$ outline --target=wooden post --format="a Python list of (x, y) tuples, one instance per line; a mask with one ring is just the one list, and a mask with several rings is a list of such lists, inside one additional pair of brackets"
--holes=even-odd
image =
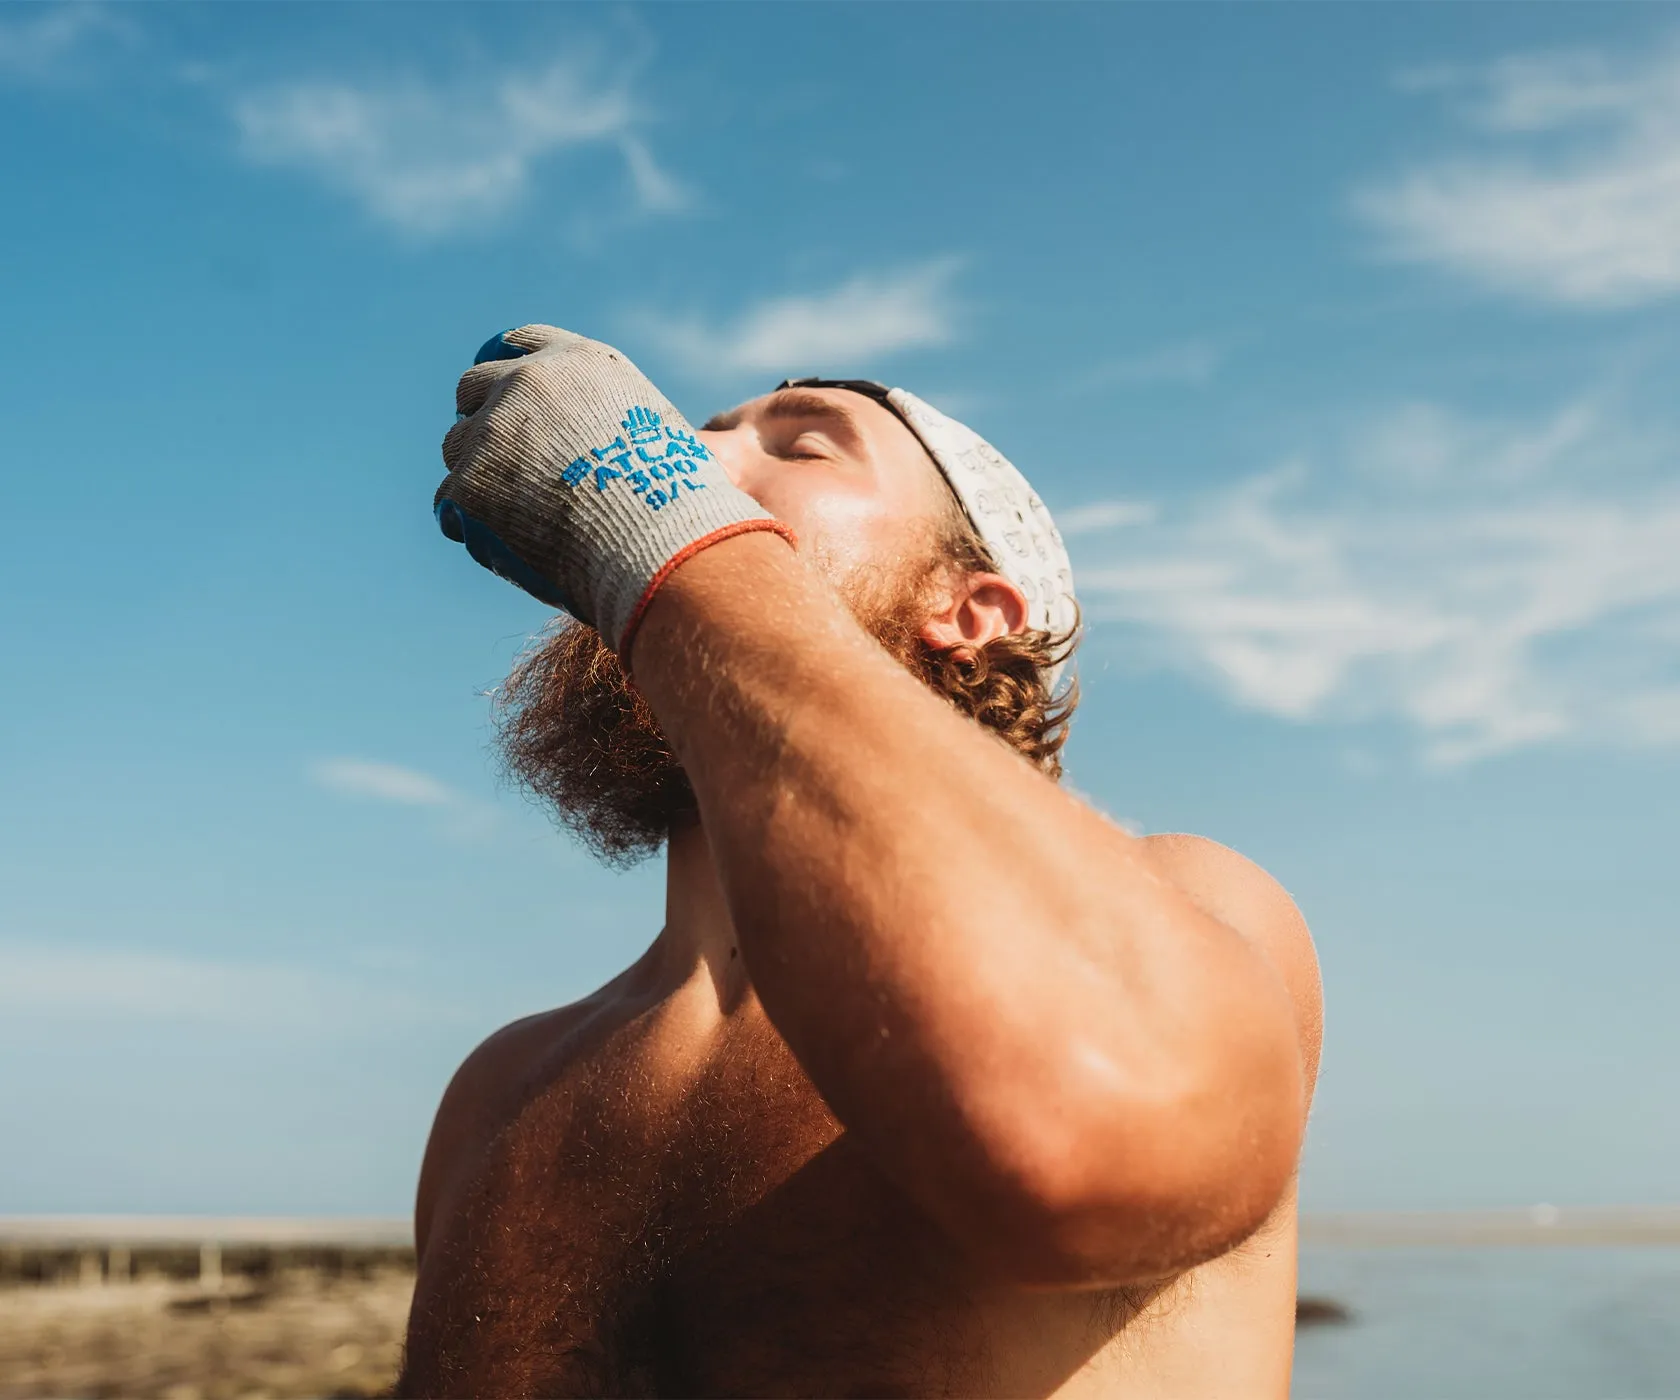
[(200, 1248), (200, 1271), (199, 1280), (201, 1287), (207, 1290), (220, 1291), (223, 1283), (221, 1246), (218, 1241), (204, 1241)]
[(108, 1283), (125, 1283), (131, 1280), (132, 1268), (131, 1254), (127, 1245), (113, 1245), (108, 1249), (106, 1277)]

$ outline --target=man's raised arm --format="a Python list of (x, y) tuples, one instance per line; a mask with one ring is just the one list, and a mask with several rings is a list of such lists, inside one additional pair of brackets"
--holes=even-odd
[(839, 1118), (894, 1180), (959, 1239), (1020, 1281), (1073, 1287), (1159, 1277), (1221, 1252), (1261, 1223), (1285, 1190), (1295, 1167), (1307, 1101), (1296, 1015), (1282, 975), (1256, 940), (1208, 915), (1157, 868), (1144, 846), (1068, 794), (920, 685), (857, 626), (825, 584), (780, 540), (754, 536), (726, 542), (683, 563), (654, 597), (633, 650), (634, 673), (691, 779), (751, 980), (768, 1014)]

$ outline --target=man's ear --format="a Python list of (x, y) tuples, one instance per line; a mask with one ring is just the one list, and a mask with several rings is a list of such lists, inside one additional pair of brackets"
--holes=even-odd
[(919, 630), (920, 637), (936, 650), (977, 650), (995, 639), (1023, 630), (1027, 619), (1026, 598), (1013, 583), (997, 573), (975, 572), (953, 583), (950, 592)]

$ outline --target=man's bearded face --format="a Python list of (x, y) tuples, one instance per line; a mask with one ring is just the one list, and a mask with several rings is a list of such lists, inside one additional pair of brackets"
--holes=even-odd
[[(564, 620), (550, 632), (542, 645), (522, 658), (495, 699), (499, 743), (508, 773), (547, 804), (559, 822), (606, 862), (625, 865), (657, 852), (674, 824), (697, 817), (694, 794), (649, 705), (628, 679), (618, 659), (592, 627)], [(888, 569), (850, 570), (836, 583), (839, 595), (863, 627), (900, 661), (918, 674), (924, 646), (916, 632), (928, 614), (928, 596), (941, 571), (929, 552)], [(832, 579), (838, 566), (823, 568)]]
[[(993, 567), (936, 467), (910, 429), (881, 403), (842, 389), (783, 389), (713, 419), (699, 432), (737, 486), (797, 532), (803, 556), (812, 560), (862, 626), (918, 678), (1053, 777), (1073, 701), (1052, 702), (1042, 683), (1042, 668), (1061, 658), (1057, 644), (1040, 632), (1016, 634), (989, 642), (977, 652), (936, 650), (918, 634), (938, 607), (942, 586)], [(697, 816), (693, 793), (647, 702), (629, 683), (617, 659), (591, 628), (566, 622), (518, 665), (497, 700), (501, 748), (510, 774), (551, 806), (559, 821), (608, 862), (628, 862), (657, 851), (673, 825)]]

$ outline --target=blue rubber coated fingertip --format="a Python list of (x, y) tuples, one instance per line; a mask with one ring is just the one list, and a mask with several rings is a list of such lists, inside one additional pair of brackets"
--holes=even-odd
[(477, 353), (474, 360), (474, 364), (522, 357), (530, 353), (527, 349), (509, 344), (505, 338), (507, 332), (502, 332), (487, 340)]

